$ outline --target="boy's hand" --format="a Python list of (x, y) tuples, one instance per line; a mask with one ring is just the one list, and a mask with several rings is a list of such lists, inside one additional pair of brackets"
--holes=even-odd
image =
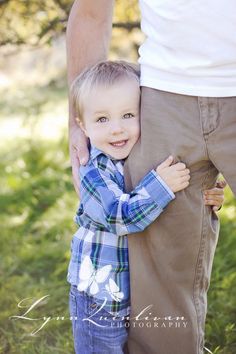
[(224, 201), (224, 188), (226, 187), (227, 183), (223, 180), (221, 181), (217, 181), (215, 187), (209, 190), (204, 191), (204, 199), (205, 205), (211, 205), (214, 212), (220, 209)]
[(187, 169), (185, 164), (180, 162), (176, 163), (172, 165), (173, 161), (173, 156), (169, 156), (164, 162), (159, 165), (156, 169), (157, 174), (160, 176), (173, 192), (177, 192), (185, 188), (189, 185), (190, 176), (190, 172), (189, 169)]

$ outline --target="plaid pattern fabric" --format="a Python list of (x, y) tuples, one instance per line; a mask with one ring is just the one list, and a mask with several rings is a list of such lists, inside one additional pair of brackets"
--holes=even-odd
[(122, 316), (129, 314), (130, 306), (128, 245), (127, 234), (139, 232), (143, 230), (157, 218), (166, 206), (174, 197), (173, 193), (157, 174), (154, 170), (149, 172), (132, 192), (128, 194), (124, 192), (123, 161), (114, 160), (92, 146), (90, 153), (90, 159), (87, 165), (80, 167), (80, 175), (81, 185), (80, 189), (81, 197), (79, 208), (75, 217), (75, 221), (80, 227), (73, 237), (71, 243), (71, 257), (67, 277), (68, 282), (78, 286), (79, 291), (86, 291), (89, 295), (93, 296), (98, 304), (103, 305), (108, 312), (118, 314)]

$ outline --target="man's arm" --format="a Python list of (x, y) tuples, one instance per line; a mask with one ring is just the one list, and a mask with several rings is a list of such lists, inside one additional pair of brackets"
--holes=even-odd
[[(66, 35), (68, 84), (69, 88), (74, 79), (84, 68), (92, 65), (99, 61), (107, 58), (111, 34), (113, 9), (114, 5), (114, 0), (76, 0), (73, 5), (69, 17)], [(71, 102), (71, 98), (69, 94), (69, 140), (73, 179), (76, 191), (79, 195), (79, 185), (78, 172), (79, 164), (85, 164), (88, 159), (88, 155), (87, 140), (84, 134), (77, 125), (75, 120), (75, 116)]]

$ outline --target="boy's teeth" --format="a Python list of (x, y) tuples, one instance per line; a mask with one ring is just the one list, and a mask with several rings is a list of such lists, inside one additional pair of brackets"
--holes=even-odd
[(122, 146), (127, 142), (125, 140), (121, 141), (112, 143), (111, 144), (115, 146)]

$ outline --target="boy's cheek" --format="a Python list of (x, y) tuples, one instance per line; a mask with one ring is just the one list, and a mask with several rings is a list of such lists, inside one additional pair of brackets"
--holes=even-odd
[(134, 134), (136, 138), (136, 143), (139, 138), (141, 133), (140, 123), (139, 122), (135, 124), (133, 132), (134, 130), (135, 133)]

